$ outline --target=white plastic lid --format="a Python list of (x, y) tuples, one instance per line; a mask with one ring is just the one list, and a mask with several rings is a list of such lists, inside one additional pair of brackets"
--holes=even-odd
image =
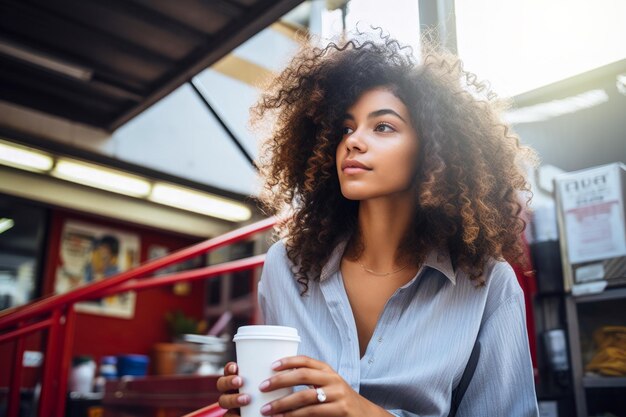
[(258, 325), (250, 325), (248, 326), (243, 326), (239, 327), (233, 339), (235, 342), (239, 340), (263, 339), (272, 340), (293, 341), (300, 342), (300, 338), (297, 329), (295, 328), (284, 326)]

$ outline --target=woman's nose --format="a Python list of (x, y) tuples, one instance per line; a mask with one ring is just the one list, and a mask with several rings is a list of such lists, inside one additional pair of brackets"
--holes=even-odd
[(348, 150), (352, 151), (352, 150), (356, 151), (365, 152), (367, 148), (366, 142), (362, 132), (357, 129), (348, 136), (345, 143)]

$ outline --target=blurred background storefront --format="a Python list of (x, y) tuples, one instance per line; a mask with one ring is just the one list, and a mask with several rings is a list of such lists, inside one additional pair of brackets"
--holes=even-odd
[[(533, 216), (525, 238), (536, 275), (517, 274), (527, 297), (530, 339), (542, 416), (626, 415), (626, 361), (617, 354), (602, 361), (597, 340), (620, 339), (615, 348), (626, 356), (625, 254), (618, 249), (577, 261), (566, 256), (576, 238), (566, 233), (567, 218), (555, 186), (567, 173), (626, 161), (626, 3), (616, 0), (583, 1), (393, 0), (384, 2), (365, 0), (262, 1), (258, 0), (175, 1), (111, 0), (0, 1), (0, 309), (6, 309), (105, 278), (148, 261), (264, 218), (256, 206), (258, 135), (248, 127), (248, 110), (258, 97), (264, 83), (281, 70), (308, 34), (327, 40), (355, 28), (368, 32), (378, 25), (404, 43), (417, 47), (420, 32), (432, 27), (443, 45), (460, 55), (466, 69), (489, 81), (494, 91), (514, 103), (505, 115), (522, 141), (538, 150), (542, 166), (531, 174), (534, 185)], [(198, 350), (203, 343), (180, 339), (185, 334), (229, 335), (237, 325), (256, 321), (255, 271), (79, 303), (73, 356), (89, 356), (99, 367), (105, 357), (136, 354), (150, 358), (147, 374), (198, 374), (202, 359), (164, 369), (156, 357), (172, 353), (171, 341)], [(269, 242), (268, 233), (158, 273), (184, 270), (263, 253)], [(42, 338), (36, 333), (27, 339), (23, 382), (25, 414), (41, 379)], [(615, 165), (614, 187), (621, 196), (621, 219), (611, 224), (618, 242), (624, 234), (624, 166)], [(0, 343), (0, 369), (10, 369), (12, 343)], [(10, 372), (0, 371), (0, 400), (11, 380)], [(589, 268), (603, 269), (579, 280)], [(138, 415), (156, 410), (149, 408), (133, 411)], [(588, 368), (594, 358), (601, 366)], [(225, 362), (228, 351), (217, 358)]]

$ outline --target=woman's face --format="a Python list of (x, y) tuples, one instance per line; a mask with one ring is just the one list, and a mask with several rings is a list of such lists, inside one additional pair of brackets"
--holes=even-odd
[(387, 89), (382, 86), (364, 92), (346, 112), (342, 130), (343, 137), (336, 150), (336, 165), (342, 194), (349, 200), (363, 200), (409, 193), (416, 178), (419, 144), (416, 132), (411, 123), (408, 110), (402, 101)]

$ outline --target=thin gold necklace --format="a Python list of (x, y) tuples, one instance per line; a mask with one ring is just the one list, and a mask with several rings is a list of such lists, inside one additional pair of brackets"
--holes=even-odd
[(407, 264), (400, 268), (389, 272), (382, 273), (374, 271), (368, 268), (358, 260), (357, 259), (357, 263), (362, 267), (364, 271), (373, 275), (380, 276), (388, 276), (399, 272), (405, 269), (410, 265), (408, 264)]

